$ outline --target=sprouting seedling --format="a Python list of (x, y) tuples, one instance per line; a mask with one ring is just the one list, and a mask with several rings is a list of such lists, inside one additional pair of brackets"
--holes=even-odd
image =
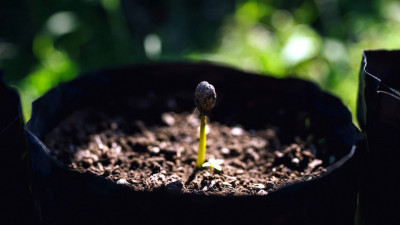
[(209, 158), (209, 161), (202, 164), (202, 167), (209, 167), (211, 171), (211, 169), (214, 169), (219, 171), (223, 171), (222, 170), (221, 164), (223, 163), (223, 160), (221, 159), (215, 159), (211, 158), (210, 160)]
[(201, 119), (200, 132), (200, 136), (198, 152), (197, 160), (196, 164), (197, 168), (201, 168), (205, 160), (206, 142), (206, 135), (205, 131), (206, 123), (206, 115), (211, 111), (215, 104), (216, 100), (216, 94), (214, 86), (205, 81), (201, 81), (197, 86), (195, 92), (195, 96), (194, 100), (196, 108), (199, 110)]

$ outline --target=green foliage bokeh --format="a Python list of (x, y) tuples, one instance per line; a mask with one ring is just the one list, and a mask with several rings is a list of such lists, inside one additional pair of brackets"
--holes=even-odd
[(256, 1), (237, 1), (207, 0), (181, 1), (78, 0), (71, 1), (49, 0), (34, 0), (30, 1), (16, 0), (2, 5), (0, 13), (0, 69), (5, 71), (9, 83), (17, 88), (21, 94), (25, 120), (29, 118), (31, 102), (59, 83), (73, 79), (79, 74), (107, 67), (147, 62), (167, 61), (198, 60), (219, 63), (246, 70), (282, 78), (292, 76), (316, 82), (323, 89), (339, 97), (355, 116), (358, 77), (363, 49), (394, 49), (400, 47), (400, 3), (396, 1), (386, 1), (370, 0), (365, 1), (323, 0), (280, 1), (276, 0)]

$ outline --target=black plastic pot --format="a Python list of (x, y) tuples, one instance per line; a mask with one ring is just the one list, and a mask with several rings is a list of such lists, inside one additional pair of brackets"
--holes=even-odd
[[(178, 63), (134, 66), (120, 69), (104, 70), (83, 76), (74, 81), (58, 86), (33, 103), (32, 116), (26, 127), (32, 160), (35, 199), (43, 222), (47, 224), (119, 223), (140, 224), (312, 224), (353, 224), (356, 207), (357, 185), (359, 163), (356, 145), (361, 135), (352, 123), (350, 113), (337, 98), (323, 92), (315, 84), (297, 79), (278, 79), (247, 73), (224, 67), (206, 64)], [(42, 142), (44, 136), (64, 118), (76, 110), (91, 105), (100, 107), (104, 101), (118, 100), (130, 95), (135, 101), (133, 113), (145, 114), (148, 121), (156, 123), (160, 120), (160, 113), (167, 111), (193, 111), (194, 107), (193, 98), (195, 86), (202, 80), (207, 80), (216, 87), (218, 96), (217, 105), (208, 117), (212, 120), (230, 125), (239, 123), (248, 129), (265, 128), (265, 124), (278, 124), (284, 133), (306, 137), (311, 134), (317, 139), (326, 141), (326, 151), (319, 151), (317, 156), (323, 159), (328, 172), (323, 177), (288, 186), (266, 196), (228, 197), (170, 193), (166, 191), (152, 192), (137, 192), (89, 173), (83, 174), (70, 170), (49, 156), (50, 150)], [(305, 120), (311, 120), (310, 126), (305, 126)], [(172, 96), (177, 101), (171, 103)]]
[(16, 91), (8, 87), (4, 81), (2, 72), (0, 70), (0, 139), (1, 163), (1, 186), (2, 194), (0, 202), (0, 224), (31, 224), (33, 217), (32, 202), (29, 190), (28, 173), (28, 158), (21, 113), (20, 99)]
[(363, 223), (368, 224), (399, 224), (400, 216), (397, 211), (400, 198), (400, 185), (398, 181), (400, 178), (400, 170), (398, 162), (400, 158), (400, 91), (400, 51), (389, 51), (379, 50), (377, 51), (364, 51), (360, 74), (357, 117), (367, 142), (366, 156), (363, 167), (363, 173), (360, 194), (360, 215)]

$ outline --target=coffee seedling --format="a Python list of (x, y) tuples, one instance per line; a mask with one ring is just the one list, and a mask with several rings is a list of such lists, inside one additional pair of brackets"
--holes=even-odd
[(205, 160), (206, 142), (206, 135), (205, 131), (206, 123), (206, 115), (211, 111), (215, 104), (216, 100), (216, 94), (214, 86), (205, 81), (201, 81), (197, 86), (195, 92), (195, 96), (194, 100), (196, 108), (199, 110), (200, 114), (201, 123), (200, 130), (200, 135), (198, 153), (196, 165), (197, 165), (197, 168), (201, 168)]

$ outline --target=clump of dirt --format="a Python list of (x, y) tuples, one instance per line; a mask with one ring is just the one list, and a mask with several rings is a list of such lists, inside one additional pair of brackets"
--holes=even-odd
[(200, 122), (198, 116), (187, 113), (164, 112), (160, 117), (164, 124), (154, 125), (148, 125), (145, 121), (133, 119), (127, 116), (110, 115), (92, 108), (77, 111), (63, 121), (51, 132), (45, 138), (45, 143), (51, 151), (52, 156), (72, 169), (82, 172), (89, 172), (98, 175), (122, 185), (126, 185), (135, 190), (145, 190), (149, 191), (160, 190), (188, 193), (228, 195), (265, 195), (285, 185), (304, 180), (309, 180), (322, 175), (326, 171), (322, 166), (323, 162), (315, 156), (313, 144), (302, 140), (298, 137), (293, 138), (293, 143), (282, 143), (277, 135), (279, 128), (270, 126), (262, 130), (246, 130), (240, 126), (231, 127), (217, 122), (208, 121), (206, 130), (207, 138), (206, 160), (213, 159), (223, 160), (221, 165), (222, 171), (206, 168), (196, 170), (196, 162)]

